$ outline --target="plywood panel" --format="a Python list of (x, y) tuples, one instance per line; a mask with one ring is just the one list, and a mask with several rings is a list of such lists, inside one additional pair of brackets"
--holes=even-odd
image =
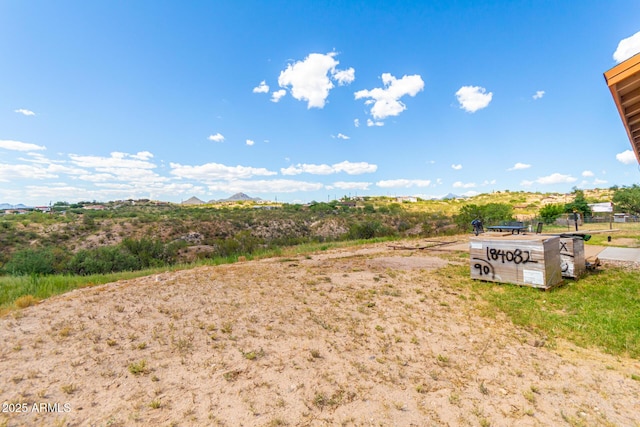
[(557, 285), (562, 281), (559, 237), (555, 236), (525, 235), (492, 235), (488, 233), (480, 236), (470, 238), (470, 257), (471, 277), (475, 279), (503, 283), (509, 283), (547, 289)]
[(563, 278), (565, 277), (577, 279), (585, 273), (586, 269), (586, 264), (584, 246), (584, 240), (581, 238), (569, 238), (561, 237), (559, 242), (560, 246), (561, 269)]

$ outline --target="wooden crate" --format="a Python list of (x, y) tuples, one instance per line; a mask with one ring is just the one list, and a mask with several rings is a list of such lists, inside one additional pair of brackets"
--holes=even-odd
[(584, 239), (577, 237), (560, 237), (560, 252), (562, 276), (570, 278), (577, 279), (585, 273), (586, 269), (586, 265), (584, 245)]
[(559, 236), (523, 235), (503, 235), (496, 233), (486, 233), (479, 236), (470, 238), (470, 256), (471, 278), (481, 280), (530, 286), (538, 288), (548, 289), (562, 282)]

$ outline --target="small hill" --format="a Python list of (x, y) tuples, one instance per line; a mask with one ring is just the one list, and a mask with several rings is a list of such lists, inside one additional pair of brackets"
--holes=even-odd
[(27, 206), (23, 204), (13, 205), (7, 203), (4, 203), (0, 204), (0, 210), (17, 209), (28, 209), (28, 207)]
[(261, 201), (261, 199), (259, 198), (254, 198), (247, 195), (245, 193), (239, 192), (225, 199), (220, 199), (216, 201), (210, 201), (210, 203), (217, 202), (229, 202), (248, 201)]
[(194, 196), (182, 202), (181, 204), (186, 205), (197, 205), (204, 204), (205, 202)]

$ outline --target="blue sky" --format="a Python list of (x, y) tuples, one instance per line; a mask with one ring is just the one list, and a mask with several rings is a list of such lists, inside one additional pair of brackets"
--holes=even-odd
[(145, 198), (177, 202), (196, 196), (206, 201), (241, 192), (264, 199), (291, 202), (324, 201), (348, 195), (413, 195), (427, 198), (453, 194), (468, 195), (501, 190), (555, 192), (570, 192), (572, 188), (605, 188), (640, 183), (638, 165), (602, 73), (640, 49), (640, 3), (636, 1), (253, 1), (58, 1), (0, 0), (0, 203), (40, 205), (58, 201), (102, 201)]

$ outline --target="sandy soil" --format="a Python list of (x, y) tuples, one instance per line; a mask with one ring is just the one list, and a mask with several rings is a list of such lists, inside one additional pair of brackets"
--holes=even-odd
[(557, 348), (549, 349), (543, 338), (513, 326), (501, 314), (491, 312), (464, 287), (448, 285), (446, 277), (465, 260), (443, 251), (392, 250), (386, 245), (379, 244), (353, 250), (335, 250), (312, 255), (247, 262), (168, 273), (78, 290), (0, 318), (0, 403), (0, 426), (195, 426), (206, 425), (245, 426), (323, 426), (327, 425), (390, 426), (636, 426), (640, 425), (640, 382), (630, 377), (640, 372), (640, 362), (560, 343)]

